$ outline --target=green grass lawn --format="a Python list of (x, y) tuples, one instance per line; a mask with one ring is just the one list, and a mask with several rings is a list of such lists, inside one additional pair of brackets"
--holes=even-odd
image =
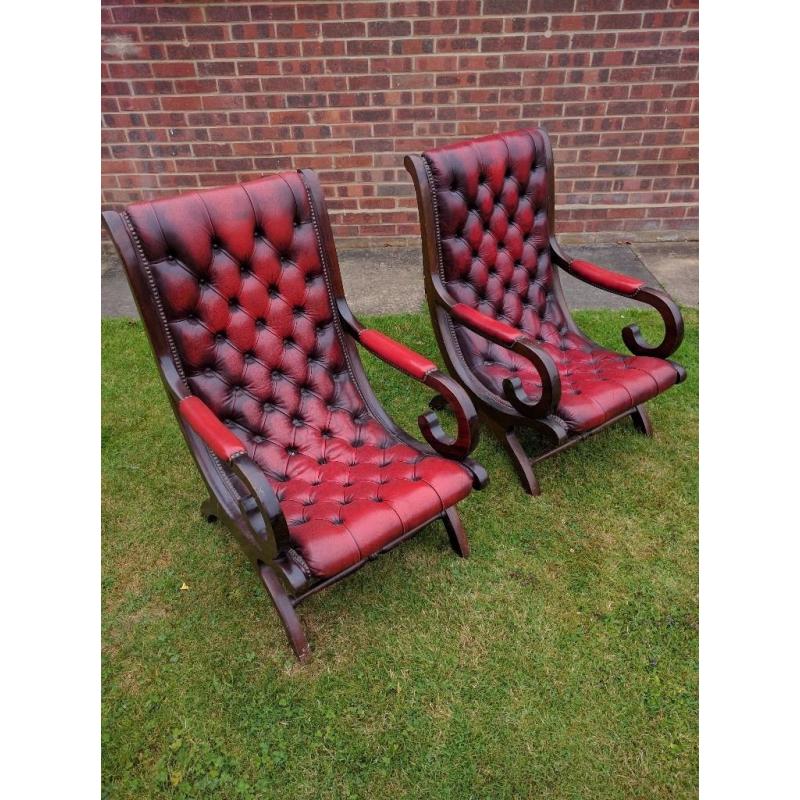
[[(205, 491), (169, 409), (141, 325), (124, 319), (103, 322), (103, 791), (106, 798), (514, 798), (580, 799), (689, 798), (697, 795), (697, 583), (698, 402), (697, 313), (686, 309), (687, 337), (675, 357), (689, 368), (689, 380), (648, 404), (656, 432), (652, 441), (636, 434), (627, 420), (538, 466), (542, 497), (526, 497), (499, 447), (487, 433), (474, 454), (490, 473), (491, 483), (459, 505), (473, 551), (468, 561), (455, 556), (439, 521), (398, 549), (299, 607), (314, 653), (308, 666), (296, 663), (266, 594), (243, 554), (221, 526), (205, 524), (198, 510)], [(429, 396), (424, 388), (370, 357), (366, 364), (382, 402), (411, 431)], [(578, 322), (601, 343), (620, 349), (622, 325), (635, 320), (655, 338), (660, 329), (650, 312), (591, 311), (575, 313)], [(371, 324), (440, 362), (427, 315), (370, 319)]]

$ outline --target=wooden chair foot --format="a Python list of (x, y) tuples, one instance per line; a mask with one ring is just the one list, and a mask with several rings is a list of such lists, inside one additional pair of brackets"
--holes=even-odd
[(217, 522), (219, 518), (218, 508), (214, 500), (208, 497), (201, 505), (201, 513), (203, 517), (207, 522), (212, 524)]
[(498, 426), (491, 426), (492, 432), (504, 447), (514, 466), (524, 490), (530, 495), (537, 496), (541, 494), (540, 486), (532, 467), (531, 462), (513, 428), (506, 429)]
[(463, 558), (469, 557), (470, 552), (470, 548), (467, 536), (462, 524), (460, 517), (455, 507), (451, 506), (443, 511), (442, 518), (451, 546), (456, 553)]
[(280, 618), (295, 655), (301, 663), (307, 662), (311, 655), (309, 646), (303, 628), (293, 604), (273, 570), (267, 565), (261, 564), (259, 570), (261, 579), (271, 599)]
[(643, 404), (637, 406), (632, 413), (631, 416), (635, 430), (644, 436), (651, 437), (653, 433), (652, 424), (648, 411)]

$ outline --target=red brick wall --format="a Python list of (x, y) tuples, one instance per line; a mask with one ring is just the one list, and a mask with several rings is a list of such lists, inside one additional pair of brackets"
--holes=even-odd
[(574, 238), (650, 238), (696, 234), (698, 189), (697, 0), (428, 0), (420, 2), (376, 2), (178, 3), (102, 0), (103, 206), (116, 207), (139, 198), (225, 183), (282, 169), (310, 167), (320, 171), (338, 238), (415, 237), (418, 229), (411, 181), (401, 165), (404, 154), (458, 139), (534, 124), (546, 125), (553, 138), (557, 168), (558, 228)]

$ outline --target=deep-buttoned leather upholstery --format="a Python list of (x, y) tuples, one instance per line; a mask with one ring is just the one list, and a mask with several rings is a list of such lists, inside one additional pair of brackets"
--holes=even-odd
[[(548, 352), (558, 366), (563, 390), (557, 412), (571, 431), (589, 430), (674, 385), (679, 374), (669, 362), (656, 358), (622, 355), (604, 349), (570, 328), (553, 289), (553, 271), (549, 243), (552, 222), (548, 219), (548, 180), (546, 151), (540, 131), (532, 129), (449, 145), (423, 154), (432, 178), (436, 201), (443, 282), (456, 301), (523, 332)], [(463, 357), (477, 378), (501, 399), (503, 379), (517, 377), (533, 401), (542, 394), (538, 375), (528, 360), (474, 333), (456, 320), (453, 327)], [(629, 293), (635, 290), (634, 282), (619, 275), (615, 289)]]
[(333, 576), (433, 518), (470, 493), (473, 478), (461, 464), (423, 452), (397, 439), (369, 410), (353, 376), (320, 250), (306, 188), (299, 174), (287, 173), (238, 185), (129, 206), (125, 215), (170, 340), (173, 358), (188, 387), (238, 437), (275, 489), (294, 545), (314, 576)]

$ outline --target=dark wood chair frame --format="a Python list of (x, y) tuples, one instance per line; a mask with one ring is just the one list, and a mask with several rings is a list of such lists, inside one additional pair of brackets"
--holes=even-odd
[[(296, 656), (301, 662), (310, 658), (310, 649), (295, 607), (305, 599), (339, 581), (416, 534), (430, 521), (394, 539), (373, 555), (326, 579), (309, 577), (291, 557), (293, 552), (287, 524), (275, 492), (263, 472), (242, 448), (225, 459), (214, 453), (213, 438), (233, 435), (208, 409), (209, 428), (190, 424), (180, 408), (181, 402), (192, 395), (177, 369), (145, 275), (141, 268), (136, 238), (124, 214), (109, 210), (102, 218), (119, 252), (140, 314), (146, 326), (163, 383), (183, 435), (210, 495), (201, 505), (201, 513), (208, 522), (222, 521), (234, 536), (256, 570), (278, 614)], [(489, 480), (484, 467), (468, 457), (479, 441), (478, 417), (468, 394), (449, 376), (436, 369), (420, 377), (412, 375), (435, 393), (440, 409), (449, 403), (457, 421), (457, 436), (448, 437), (434, 411), (426, 411), (417, 420), (428, 447), (399, 427), (382, 407), (370, 385), (358, 353), (357, 343), (406, 374), (401, 358), (395, 359), (359, 339), (366, 328), (356, 319), (345, 297), (336, 249), (322, 190), (315, 174), (309, 170), (300, 170), (310, 201), (316, 236), (325, 278), (334, 300), (334, 323), (355, 380), (370, 411), (395, 438), (425, 454), (436, 454), (460, 461), (472, 476), (474, 488), (483, 488)], [(469, 555), (469, 542), (455, 506), (445, 509), (440, 515), (453, 550), (463, 558)]]
[[(636, 431), (647, 436), (652, 436), (652, 423), (643, 403), (588, 431), (572, 434), (555, 412), (561, 396), (560, 376), (550, 355), (522, 331), (506, 326), (516, 337), (499, 336), (475, 319), (475, 315), (465, 316), (452, 309), (458, 304), (446, 288), (439, 236), (438, 208), (433, 176), (425, 157), (418, 155), (406, 155), (404, 163), (415, 186), (421, 230), (426, 299), (440, 351), (449, 371), (469, 393), (481, 417), (509, 455), (526, 492), (532, 495), (540, 495), (540, 487), (533, 469), (534, 465), (569, 448), (630, 415)], [(528, 359), (538, 373), (542, 386), (541, 396), (535, 401), (525, 394), (518, 376), (503, 381), (504, 398), (499, 397), (477, 379), (461, 355), (453, 323), (454, 316), (457, 321), (487, 339)], [(660, 343), (653, 345), (646, 342), (637, 324), (626, 326), (621, 333), (623, 341), (633, 354), (667, 359), (681, 344), (684, 334), (684, 324), (680, 309), (663, 290), (644, 286), (635, 293), (635, 299), (654, 308), (661, 315), (665, 332)], [(595, 344), (575, 323), (569, 311), (560, 282), (559, 268), (596, 287), (617, 294), (624, 294), (571, 269), (573, 259), (565, 253), (555, 236), (554, 167), (552, 150), (547, 132), (540, 128), (545, 145), (548, 180), (547, 209), (550, 232), (549, 245), (553, 270), (553, 292), (569, 329)], [(528, 427), (543, 437), (550, 447), (529, 458), (517, 434), (519, 427)], [(685, 380), (686, 370), (679, 364), (670, 360), (678, 374), (677, 384)], [(434, 396), (430, 406), (439, 409), (444, 408), (444, 400)]]

